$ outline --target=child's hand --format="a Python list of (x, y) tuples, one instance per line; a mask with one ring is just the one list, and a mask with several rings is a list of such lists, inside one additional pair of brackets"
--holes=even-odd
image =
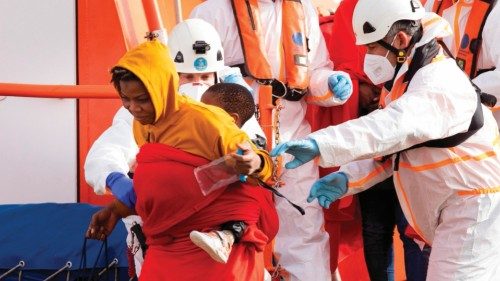
[(252, 174), (259, 170), (261, 165), (261, 159), (257, 153), (253, 150), (249, 143), (245, 142), (245, 143), (238, 144), (238, 148), (242, 150), (242, 154), (240, 155), (235, 152), (230, 154), (230, 156), (234, 161), (234, 166), (235, 171), (239, 174), (247, 175)]

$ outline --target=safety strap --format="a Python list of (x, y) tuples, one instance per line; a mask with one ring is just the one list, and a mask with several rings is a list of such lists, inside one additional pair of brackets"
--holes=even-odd
[(146, 238), (143, 232), (142, 228), (139, 223), (134, 223), (134, 224), (130, 229), (131, 232), (134, 233), (137, 238), (138, 241), (142, 251), (143, 257), (145, 256), (146, 252), (148, 247), (146, 243)]
[[(96, 272), (97, 267), (99, 259), (101, 255), (103, 249), (104, 247), (105, 257), (105, 262), (107, 265), (108, 261), (108, 248), (107, 239), (103, 240), (97, 256), (87, 280), (88, 281), (98, 280), (98, 272)], [(79, 276), (74, 280), (83, 281), (85, 276), (87, 276), (85, 273), (83, 277), (82, 275), (82, 271), (84, 274), (87, 270), (87, 242), (88, 238), (85, 237), (84, 240), (81, 253), (82, 253), (79, 266)]]
[(464, 142), (478, 131), (484, 124), (481, 99), (478, 93), (477, 104), (476, 109), (471, 119), (471, 122), (467, 131), (450, 136), (442, 139), (430, 140), (423, 143), (418, 144), (404, 150), (397, 152), (396, 157), (394, 163), (394, 171), (399, 171), (399, 163), (400, 155), (402, 152), (417, 148), (424, 147), (445, 148), (454, 147)]
[[(494, 5), (497, 0), (475, 0), (469, 15), (467, 21), (464, 33), (461, 39), (456, 59), (458, 65), (462, 69), (472, 78), (476, 77), (477, 71), (477, 65), (482, 42), (482, 33), (486, 20)], [(459, 32), (457, 29), (455, 32)]]
[(282, 5), (282, 37), (283, 59), (285, 67), (285, 81), (281, 81), (274, 79), (271, 69), (271, 64), (267, 58), (262, 27), (260, 20), (260, 15), (258, 7), (258, 0), (231, 0), (233, 11), (236, 20), (245, 61), (244, 67), (245, 71), (242, 72), (253, 78), (260, 84), (272, 87), (272, 96), (275, 98), (282, 98), (293, 101), (298, 101), (305, 95), (308, 84), (308, 70), (307, 55), (308, 51), (307, 40), (305, 36), (305, 18), (303, 5), (301, 0), (283, 0)]
[(270, 190), (272, 193), (279, 197), (283, 198), (296, 209), (302, 214), (300, 215), (305, 215), (305, 212), (303, 208), (292, 202), (282, 194), (274, 188), (269, 185), (260, 179), (258, 179), (259, 185), (266, 189)]

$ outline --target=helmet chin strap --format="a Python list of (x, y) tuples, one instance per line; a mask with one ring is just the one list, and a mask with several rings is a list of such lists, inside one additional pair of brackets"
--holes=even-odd
[(390, 91), (391, 90), (394, 83), (394, 81), (399, 70), (403, 64), (406, 60), (406, 50), (400, 50), (396, 48), (390, 44), (386, 42), (382, 39), (376, 42), (378, 43), (385, 48), (390, 52), (396, 55), (396, 63), (394, 75), (391, 80), (387, 81), (384, 85), (385, 88)]
[(380, 40), (376, 42), (378, 43), (391, 52), (396, 55), (396, 58), (397, 64), (402, 64), (406, 61), (407, 55), (407, 51), (405, 51), (409, 48), (403, 49), (398, 49), (393, 46), (390, 44), (382, 40)]
[(398, 49), (390, 44), (386, 42), (382, 39), (376, 42), (378, 43), (389, 51), (396, 55), (396, 61), (395, 72), (393, 78), (389, 81), (384, 84), (385, 88), (390, 91), (392, 87), (397, 74), (399, 71), (404, 62), (406, 61), (407, 57), (407, 52), (410, 48), (412, 46), (419, 40), (421, 36), (417, 35), (419, 34), (414, 34), (410, 40), (408, 47), (404, 49)]

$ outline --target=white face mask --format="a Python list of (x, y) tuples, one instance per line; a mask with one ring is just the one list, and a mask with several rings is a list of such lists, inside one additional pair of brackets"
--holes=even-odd
[(378, 55), (366, 54), (364, 61), (364, 71), (368, 77), (373, 83), (374, 85), (378, 85), (389, 81), (393, 78), (395, 73), (395, 69), (387, 58), (387, 54), (385, 57)]
[(187, 83), (179, 86), (179, 93), (187, 96), (197, 101), (200, 101), (203, 94), (209, 87), (207, 84), (201, 83)]

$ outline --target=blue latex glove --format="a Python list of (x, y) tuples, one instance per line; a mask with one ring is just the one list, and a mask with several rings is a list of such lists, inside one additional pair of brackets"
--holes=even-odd
[(287, 153), (293, 155), (295, 158), (291, 161), (285, 164), (285, 168), (289, 169), (293, 169), (298, 167), (310, 161), (320, 154), (319, 148), (315, 140), (307, 138), (303, 140), (291, 141), (285, 142), (280, 144), (273, 149), (270, 154), (273, 158), (286, 152)]
[(135, 192), (133, 188), (133, 181), (127, 176), (121, 173), (117, 172), (113, 172), (107, 176), (106, 180), (106, 184), (111, 190), (116, 199), (117, 199), (130, 208), (133, 209), (135, 208), (136, 200), (136, 196)]
[(321, 178), (314, 183), (310, 191), (309, 197), (307, 198), (307, 202), (311, 202), (317, 198), (320, 205), (324, 208), (328, 209), (331, 203), (337, 200), (344, 195), (347, 191), (347, 187), (348, 179), (344, 172), (335, 172)]
[(233, 73), (221, 78), (224, 84), (225, 83), (232, 83), (237, 84), (243, 86), (250, 91), (250, 92), (253, 96), (253, 90), (244, 79), (241, 74), (237, 74)]
[(349, 77), (339, 73), (335, 73), (335, 74), (330, 75), (328, 79), (328, 86), (330, 90), (334, 95), (337, 98), (341, 100), (346, 100), (351, 92), (352, 88), (352, 82)]
[[(246, 182), (247, 180), (247, 175), (244, 175), (240, 174), (239, 177), (240, 182)], [(240, 148), (238, 148), (237, 153), (239, 155), (243, 155), (243, 150)]]

